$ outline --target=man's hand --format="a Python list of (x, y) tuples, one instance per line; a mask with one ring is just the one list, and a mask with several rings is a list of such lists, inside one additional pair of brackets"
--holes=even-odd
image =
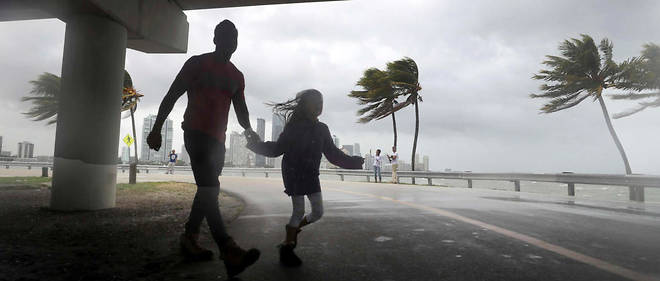
[(148, 136), (147, 139), (147, 143), (150, 148), (157, 151), (160, 149), (162, 142), (162, 137), (159, 129), (158, 131), (152, 130)]
[(260, 142), (261, 140), (259, 135), (251, 129), (246, 129), (248, 130), (245, 130), (243, 134), (244, 134), (246, 138), (248, 143)]

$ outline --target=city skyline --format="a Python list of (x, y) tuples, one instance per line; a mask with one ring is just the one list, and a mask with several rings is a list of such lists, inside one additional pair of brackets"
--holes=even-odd
[(152, 162), (167, 162), (169, 153), (171, 152), (173, 143), (173, 122), (170, 118), (166, 119), (161, 129), (162, 143), (159, 152), (149, 148), (146, 140), (156, 120), (157, 116), (152, 114), (143, 119), (141, 142), (140, 145), (141, 148), (139, 161)]

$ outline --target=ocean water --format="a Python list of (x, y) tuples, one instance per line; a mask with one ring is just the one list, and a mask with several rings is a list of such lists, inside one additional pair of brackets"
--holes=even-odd
[[(575, 198), (615, 201), (628, 202), (628, 186), (622, 186), (592, 185), (584, 184), (575, 184)], [(540, 182), (531, 182), (521, 181), (521, 192), (526, 192), (542, 194), (568, 196), (568, 189), (567, 184), (562, 183)], [(473, 180), (473, 188), (478, 189), (487, 189), (496, 190), (515, 191), (514, 183), (505, 181), (477, 180)], [(433, 179), (433, 185), (437, 186), (457, 188), (467, 188), (467, 180), (439, 179)], [(652, 203), (660, 203), (660, 188), (645, 188), (645, 201)], [(345, 176), (345, 181), (366, 182), (366, 177), (362, 176)], [(321, 180), (340, 180), (340, 177), (336, 175), (320, 175)], [(416, 184), (421, 185), (427, 185), (427, 180), (423, 178), (416, 178)], [(412, 184), (411, 178), (400, 178), (400, 183), (405, 184)], [(269, 174), (269, 178), (281, 178), (281, 174)], [(264, 174), (249, 174), (246, 176), (251, 176), (262, 177)], [(240, 176), (240, 173), (224, 173), (227, 175)], [(392, 178), (387, 177), (383, 177), (383, 181), (386, 182)], [(374, 177), (371, 177), (372, 182)]]

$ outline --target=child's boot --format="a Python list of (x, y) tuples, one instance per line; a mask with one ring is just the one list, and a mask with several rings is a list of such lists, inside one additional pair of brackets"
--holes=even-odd
[(210, 260), (213, 256), (213, 252), (207, 249), (203, 248), (198, 244), (199, 234), (187, 234), (185, 233), (180, 235), (180, 245), (182, 253), (188, 258), (195, 260)]
[(231, 278), (245, 270), (249, 266), (255, 263), (258, 259), (260, 255), (260, 250), (252, 248), (246, 251), (238, 246), (231, 236), (224, 245), (220, 247), (220, 257), (224, 262), (228, 276)]
[(297, 236), (299, 228), (286, 225), (286, 239), (283, 243), (279, 245), (280, 257), (280, 261), (284, 266), (291, 267), (296, 267), (302, 265), (302, 260), (295, 254), (293, 250), (294, 250), (297, 244)]

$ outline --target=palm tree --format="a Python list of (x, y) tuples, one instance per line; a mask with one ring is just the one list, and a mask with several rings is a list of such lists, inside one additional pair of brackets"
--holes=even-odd
[[(39, 121), (48, 120), (47, 125), (51, 125), (57, 123), (58, 101), (57, 97), (59, 96), (61, 89), (61, 78), (54, 74), (45, 72), (36, 79), (29, 82), (32, 86), (32, 90), (30, 92), (31, 96), (26, 96), (21, 98), (21, 101), (26, 102), (32, 102), (32, 107), (28, 110), (29, 111), (22, 113), (35, 121)], [(128, 72), (125, 70), (124, 77), (124, 88), (131, 88), (133, 87), (131, 78)], [(139, 98), (126, 103), (122, 102), (122, 111), (128, 110), (135, 106)]]
[[(622, 64), (623, 71), (620, 79), (622, 88), (635, 91), (627, 94), (615, 94), (610, 96), (616, 100), (640, 100), (653, 99), (650, 101), (640, 101), (637, 106), (628, 110), (613, 115), (613, 118), (616, 119), (629, 116), (650, 107), (660, 107), (660, 92), (657, 91), (660, 89), (660, 46), (652, 43), (643, 45), (642, 56), (630, 59)], [(634, 93), (647, 90), (655, 91), (648, 93)]]
[[(394, 95), (406, 97), (405, 102), (398, 104), (396, 110), (398, 110), (409, 105), (414, 105), (415, 111), (415, 129), (413, 146), (412, 151), (412, 158), (411, 165), (413, 172), (415, 169), (416, 159), (415, 159), (419, 128), (419, 102), (423, 101), (419, 91), (422, 89), (418, 80), (419, 74), (417, 65), (415, 61), (408, 57), (404, 57), (404, 58), (387, 64), (387, 75), (391, 81), (392, 86), (394, 90)], [(413, 184), (415, 183), (413, 178)]]
[(42, 74), (35, 80), (28, 82), (32, 85), (32, 89), (30, 92), (31, 96), (26, 96), (21, 98), (21, 101), (26, 102), (31, 102), (33, 105), (29, 111), (22, 113), (35, 121), (48, 120), (47, 125), (51, 125), (57, 122), (58, 103), (57, 98), (59, 94), (61, 86), (61, 81), (59, 76), (46, 72)]
[(580, 39), (572, 38), (561, 43), (559, 47), (562, 56), (548, 55), (543, 63), (548, 69), (540, 70), (539, 74), (534, 75), (532, 79), (543, 80), (549, 82), (540, 86), (541, 94), (531, 94), (531, 98), (547, 98), (551, 100), (540, 109), (542, 113), (552, 113), (573, 107), (590, 97), (599, 102), (606, 124), (624, 163), (626, 174), (631, 174), (629, 163), (625, 152), (611, 123), (608, 112), (602, 96), (603, 90), (609, 88), (622, 88), (626, 86), (617, 84), (624, 72), (625, 67), (614, 62), (612, 58), (613, 44), (607, 39), (603, 39), (597, 47), (591, 36), (582, 34)]
[(393, 146), (397, 147), (397, 131), (395, 113), (401, 107), (397, 107), (396, 95), (395, 94), (387, 73), (376, 68), (370, 68), (365, 70), (363, 75), (356, 84), (365, 90), (353, 91), (347, 96), (358, 99), (358, 105), (364, 105), (366, 106), (358, 110), (357, 115), (361, 117), (357, 121), (361, 123), (367, 123), (374, 120), (379, 120), (391, 115), (392, 119), (394, 138)]

